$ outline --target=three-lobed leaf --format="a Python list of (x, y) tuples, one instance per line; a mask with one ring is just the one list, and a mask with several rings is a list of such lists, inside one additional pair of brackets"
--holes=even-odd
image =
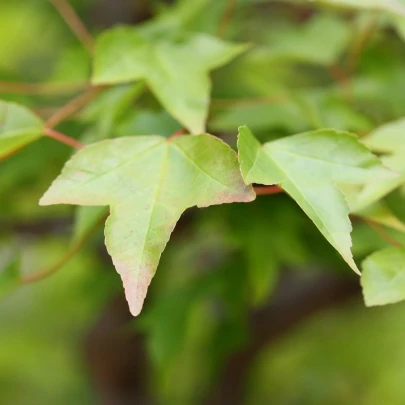
[(367, 306), (371, 306), (382, 305), (399, 302), (405, 299), (405, 248), (391, 247), (373, 253), (364, 260), (362, 264), (363, 273), (361, 278), (361, 282), (363, 290), (364, 299)]
[(342, 192), (339, 188), (338, 184), (352, 184), (368, 182), (380, 177), (388, 177), (392, 175), (366, 147), (360, 143), (354, 135), (327, 129), (309, 132), (284, 138), (261, 145), (247, 127), (240, 127), (239, 132), (238, 143), (239, 157), (242, 174), (247, 183), (258, 183), (268, 185), (278, 184), (295, 200), (314, 223), (324, 236), (341, 255), (354, 271), (359, 272), (351, 252), (351, 239), (350, 234), (352, 229), (349, 217), (349, 207)]
[(54, 204), (109, 205), (111, 213), (106, 223), (105, 236), (106, 245), (116, 268), (122, 279), (132, 314), (136, 315), (140, 312), (149, 285), (158, 265), (159, 259), (180, 216), (186, 209), (193, 206), (204, 207), (216, 204), (251, 201), (256, 197), (250, 186), (246, 186), (240, 174), (236, 154), (222, 141), (210, 135), (209, 134), (175, 137), (168, 140), (159, 136), (126, 137), (98, 142), (79, 151), (65, 166), (62, 172), (42, 198), (40, 204), (45, 205)]
[(0, 101), (0, 159), (9, 155), (41, 137), (43, 134), (43, 128), (44, 128), (42, 120), (28, 109), (15, 103)]
[(114, 84), (137, 80), (144, 80), (168, 112), (193, 133), (202, 133), (205, 129), (205, 122), (208, 114), (209, 100), (211, 85), (209, 75), (209, 71), (225, 64), (246, 49), (246, 45), (235, 45), (204, 34), (193, 34), (181, 39), (156, 38), (144, 33), (142, 29), (137, 29), (130, 27), (119, 27), (110, 30), (100, 36), (97, 42), (94, 60), (94, 70), (92, 80), (94, 84)]

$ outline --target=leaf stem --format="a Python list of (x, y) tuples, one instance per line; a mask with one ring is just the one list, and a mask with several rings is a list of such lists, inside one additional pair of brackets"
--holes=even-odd
[(68, 1), (69, 0), (48, 0), (57, 10), (66, 23), (70, 28), (77, 38), (83, 45), (90, 55), (92, 54), (94, 46), (94, 40), (92, 36), (84, 24)]
[(28, 284), (36, 282), (48, 277), (56, 272), (74, 256), (78, 252), (82, 249), (93, 234), (97, 229), (106, 219), (107, 215), (102, 215), (99, 219), (78, 241), (71, 245), (71, 246), (55, 263), (36, 272), (22, 276), (20, 280), (20, 284)]
[(236, 9), (237, 1), (238, 0), (228, 0), (228, 1), (225, 8), (218, 25), (217, 35), (219, 38), (223, 38), (226, 31), (229, 25), (233, 15)]
[(398, 248), (402, 248), (404, 245), (390, 235), (384, 228), (384, 227), (377, 223), (369, 219), (367, 219), (363, 218), (364, 221), (382, 238), (391, 245)]
[(172, 139), (172, 138), (180, 136), (186, 133), (185, 132), (185, 131), (182, 127), (181, 129), (177, 131), (168, 137), (168, 140)]
[(44, 136), (45, 135), (56, 140), (61, 143), (63, 143), (74, 148), (79, 149), (83, 148), (85, 145), (82, 143), (68, 136), (61, 133), (50, 128), (45, 128), (44, 132)]
[(258, 195), (271, 195), (281, 193), (285, 192), (284, 191), (281, 187), (275, 185), (273, 186), (254, 186), (253, 188), (257, 196)]
[(355, 40), (353, 41), (351, 46), (348, 51), (346, 59), (346, 68), (351, 75), (355, 70), (358, 64), (361, 55), (366, 46), (367, 42), (370, 40), (374, 33), (377, 26), (378, 20), (378, 15), (371, 15), (365, 24), (357, 35), (354, 35)]
[(65, 105), (56, 111), (47, 121), (45, 125), (49, 128), (52, 128), (67, 118), (83, 108), (86, 105), (105, 87), (103, 86), (97, 86), (89, 88), (89, 90), (82, 94), (76, 97), (71, 100)]
[(342, 93), (345, 97), (347, 101), (347, 102), (351, 103), (353, 98), (351, 85), (350, 80), (344, 68), (338, 64), (335, 64), (329, 67), (328, 68), (328, 72), (331, 77), (337, 84), (341, 89)]

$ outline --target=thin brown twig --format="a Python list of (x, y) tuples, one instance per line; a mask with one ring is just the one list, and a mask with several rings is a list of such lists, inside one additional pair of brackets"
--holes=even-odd
[(0, 81), (0, 93), (20, 94), (31, 95), (52, 95), (67, 94), (76, 92), (85, 89), (89, 85), (86, 83), (80, 83), (76, 82), (72, 83), (39, 83), (17, 82), (6, 82)]
[(181, 129), (177, 131), (171, 135), (167, 138), (169, 140), (175, 137), (181, 136), (181, 135), (185, 134), (185, 131), (182, 127)]
[(222, 15), (218, 25), (217, 36), (221, 38), (223, 38), (232, 18), (233, 15), (236, 9), (237, 4), (237, 0), (228, 0), (227, 4)]
[(363, 218), (362, 218), (365, 222), (366, 223), (381, 237), (387, 242), (391, 245), (395, 247), (402, 248), (404, 245), (390, 235), (384, 228), (384, 227), (377, 223), (369, 219)]
[(351, 103), (353, 98), (351, 85), (350, 80), (344, 68), (338, 64), (333, 64), (335, 65), (330, 66), (327, 68), (328, 72), (332, 78), (338, 85), (341, 89), (343, 94), (345, 97), (347, 101)]
[(103, 88), (103, 86), (91, 87), (87, 92), (86, 92), (74, 98), (61, 108), (54, 113), (46, 122), (46, 127), (52, 128), (73, 114), (80, 110), (92, 100)]
[(349, 48), (346, 59), (346, 63), (345, 63), (347, 71), (352, 75), (355, 70), (359, 61), (362, 53), (365, 48), (367, 43), (371, 38), (374, 33), (377, 26), (378, 21), (378, 17), (374, 15), (374, 16), (369, 17), (369, 19), (359, 34), (354, 36), (355, 40), (352, 42), (352, 46)]
[(85, 145), (79, 141), (76, 140), (66, 135), (54, 130), (50, 128), (45, 128), (44, 131), (44, 135), (54, 139), (61, 143), (63, 143), (74, 148), (79, 149), (83, 148)]
[(253, 188), (257, 196), (258, 195), (271, 195), (281, 193), (285, 192), (284, 191), (281, 187), (274, 185), (272, 186), (254, 186)]
[(66, 23), (70, 28), (75, 35), (89, 53), (92, 54), (94, 46), (94, 40), (92, 36), (85, 25), (81, 20), (73, 8), (67, 0), (48, 0), (57, 10)]
[(36, 282), (48, 277), (53, 274), (57, 271), (65, 264), (78, 252), (82, 249), (93, 234), (97, 229), (106, 219), (107, 215), (102, 215), (99, 219), (88, 231), (63, 254), (61, 258), (51, 265), (40, 270), (34, 273), (28, 274), (21, 277), (20, 282), (22, 284), (28, 284)]
[(1, 162), (9, 158), (23, 149), (26, 145), (23, 145), (19, 147), (15, 149), (14, 149), (10, 152), (7, 153), (0, 156), (0, 162)]

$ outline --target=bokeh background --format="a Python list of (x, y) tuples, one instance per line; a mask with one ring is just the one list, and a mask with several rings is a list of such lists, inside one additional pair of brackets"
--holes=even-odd
[[(20, 405), (235, 404), (258, 405), (403, 405), (405, 401), (405, 304), (369, 309), (364, 306), (358, 279), (290, 198), (283, 194), (259, 196), (255, 202), (189, 210), (183, 215), (164, 253), (140, 317), (130, 317), (119, 278), (104, 247), (102, 226), (95, 227), (94, 232), (81, 244), (82, 211), (69, 206), (39, 207), (37, 202), (72, 152), (68, 147), (45, 138), (0, 163), (0, 266), (13, 265), (25, 274), (65, 262), (53, 275), (35, 283), (0, 292), (0, 404)], [(161, 13), (185, 10), (191, 14), (189, 30), (205, 32), (229, 40), (252, 43), (251, 49), (230, 64), (212, 73), (213, 89), (208, 130), (235, 146), (237, 126), (247, 124), (264, 141), (324, 126), (365, 134), (378, 125), (402, 116), (405, 108), (405, 47), (401, 25), (380, 12), (360, 11), (305, 1), (240, 0), (186, 0), (177, 2), (152, 0), (70, 0), (72, 6), (94, 36), (116, 24), (138, 24)], [(90, 58), (52, 2), (45, 0), (0, 0), (0, 98), (25, 104), (45, 119), (86, 89), (90, 73)], [(58, 127), (83, 142), (125, 135), (158, 134), (168, 136), (181, 127), (149, 93), (136, 95), (131, 87), (121, 86), (103, 92)], [(374, 250), (389, 244), (364, 222), (354, 217), (353, 250), (357, 263)], [(400, 219), (405, 219), (405, 211), (397, 190), (384, 201)], [(76, 251), (69, 260), (62, 259), (66, 252)]]

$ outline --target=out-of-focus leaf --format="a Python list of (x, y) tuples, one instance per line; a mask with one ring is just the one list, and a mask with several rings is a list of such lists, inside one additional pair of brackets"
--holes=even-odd
[(82, 240), (103, 218), (107, 216), (108, 210), (104, 206), (98, 207), (81, 206), (76, 209), (75, 226), (73, 239), (73, 243)]
[(92, 143), (99, 140), (116, 137), (117, 127), (119, 125), (121, 118), (125, 117), (126, 113), (130, 110), (131, 104), (135, 102), (138, 97), (140, 97), (144, 90), (144, 86), (141, 82), (133, 85), (122, 85), (113, 87), (106, 90), (89, 105), (82, 113), (82, 119), (86, 122), (95, 122), (94, 126), (85, 135), (83, 140), (87, 143)]
[(405, 101), (405, 93), (401, 91), (401, 84), (405, 79), (405, 71), (403, 68), (405, 62), (405, 58), (401, 51), (403, 44), (390, 41), (389, 38), (382, 36), (377, 36), (374, 42), (374, 46), (365, 48), (363, 57), (359, 61), (358, 72), (350, 82), (350, 86), (353, 99), (356, 100), (356, 105), (377, 123), (382, 123), (402, 117), (404, 112), (401, 107)]
[(14, 259), (7, 264), (4, 268), (0, 269), (0, 298), (6, 295), (13, 290), (17, 288), (20, 284), (20, 259)]
[(211, 9), (215, 0), (178, 0), (171, 6), (164, 10), (154, 19), (143, 24), (142, 28), (144, 32), (150, 36), (157, 37), (175, 33), (178, 31), (195, 31), (196, 29), (195, 24), (196, 20), (202, 16), (206, 10)]
[(69, 46), (61, 52), (59, 58), (56, 62), (56, 65), (52, 74), (48, 80), (51, 82), (82, 82), (86, 82), (89, 80), (91, 63), (89, 55), (80, 43), (73, 46)]
[(106, 224), (106, 244), (117, 270), (121, 275), (132, 314), (137, 315), (141, 310), (147, 289), (156, 270), (160, 257), (179, 218), (186, 209), (195, 205), (202, 207), (223, 203), (252, 201), (255, 196), (251, 187), (244, 184), (241, 177), (236, 156), (229, 146), (213, 136), (205, 135), (175, 137), (167, 142), (165, 138), (157, 136), (129, 137), (103, 141), (89, 146), (79, 151), (65, 166), (64, 170), (41, 199), (40, 205), (62, 204), (97, 205), (111, 205), (111, 214)]
[(242, 125), (246, 125), (256, 132), (262, 132), (273, 129), (284, 129), (290, 132), (297, 132), (305, 130), (309, 127), (309, 123), (308, 119), (304, 114), (301, 108), (293, 100), (289, 100), (273, 103), (264, 103), (256, 105), (253, 102), (250, 106), (249, 103), (240, 105), (236, 99), (234, 103), (230, 103), (228, 108), (214, 115), (209, 124), (210, 129), (214, 131), (221, 131), (233, 133), (238, 126)]
[(383, 156), (381, 159), (382, 163), (388, 168), (392, 169), (394, 173), (399, 173), (396, 177), (382, 181), (378, 181), (365, 185), (357, 195), (357, 199), (353, 205), (353, 210), (356, 211), (365, 207), (379, 200), (405, 183), (405, 149), (401, 155), (400, 153), (388, 156)]
[(356, 211), (355, 214), (381, 224), (403, 232), (405, 232), (405, 224), (398, 218), (394, 214), (387, 206), (384, 202), (380, 201), (368, 207), (359, 211)]
[(247, 127), (240, 127), (238, 142), (239, 158), (243, 177), (247, 183), (258, 183), (268, 185), (278, 184), (289, 193), (311, 219), (331, 245), (338, 251), (354, 271), (359, 272), (350, 251), (351, 243), (350, 233), (352, 229), (349, 217), (349, 207), (341, 191), (337, 188), (335, 184), (352, 184), (369, 182), (379, 178), (389, 177), (393, 174), (383, 167), (377, 158), (363, 145), (352, 134), (330, 130), (320, 130), (297, 135), (267, 143), (262, 146), (255, 138)]
[(118, 136), (126, 136), (141, 135), (151, 133), (163, 136), (168, 137), (181, 129), (180, 124), (170, 116), (167, 112), (162, 110), (160, 111), (149, 110), (145, 109), (145, 110), (134, 111), (126, 115), (124, 119), (120, 123), (116, 129)]
[(386, 249), (378, 251), (370, 255), (362, 264), (363, 273), (361, 278), (361, 282), (363, 290), (364, 299), (367, 306), (383, 305), (395, 303), (405, 299), (405, 248), (395, 248), (391, 247)]
[[(247, 280), (250, 303), (255, 306), (259, 306), (267, 302), (270, 294), (276, 286), (282, 267), (294, 267), (303, 265), (308, 257), (305, 246), (305, 238), (301, 227), (302, 223), (299, 209), (284, 196), (270, 198), (260, 197), (250, 204), (234, 204), (227, 210), (227, 214), (230, 231), (230, 237), (238, 243), (240, 250), (246, 261), (247, 273)], [(290, 249), (285, 249), (286, 245)]]
[(43, 132), (43, 124), (42, 120), (26, 108), (17, 104), (5, 102), (0, 100), (0, 158), (7, 156), (41, 137)]
[(383, 152), (384, 154), (381, 158), (382, 163), (387, 167), (391, 169), (398, 174), (395, 178), (378, 181), (365, 185), (357, 195), (356, 199), (352, 205), (353, 210), (357, 211), (379, 200), (399, 187), (405, 184), (405, 119), (400, 120), (382, 126), (374, 131), (368, 136), (361, 140), (372, 150), (376, 152)]
[(358, 133), (367, 133), (373, 129), (373, 124), (369, 118), (358, 110), (333, 89), (330, 89), (326, 87), (321, 90), (315, 89), (303, 90), (298, 95), (302, 100), (309, 104), (313, 111), (313, 114), (316, 114), (316, 119), (323, 128), (333, 128), (337, 130), (348, 131), (352, 131)]
[(349, 27), (345, 21), (332, 15), (322, 14), (318, 14), (302, 25), (293, 24), (287, 25), (276, 25), (266, 37), (266, 41), (269, 45), (267, 51), (270, 57), (276, 60), (285, 59), (294, 61), (319, 64), (324, 65), (331, 65), (340, 55), (346, 47), (350, 36)]
[(236, 45), (202, 34), (195, 34), (177, 41), (170, 41), (165, 38), (157, 40), (146, 36), (141, 29), (135, 29), (131, 27), (118, 27), (107, 32), (98, 39), (95, 53), (93, 83), (98, 84), (111, 84), (144, 79), (165, 108), (188, 129), (194, 133), (202, 133), (205, 129), (205, 123), (208, 113), (209, 97), (211, 86), (208, 72), (228, 62), (246, 49), (246, 45)]
[(366, 137), (361, 140), (372, 150), (376, 152), (389, 153), (393, 153), (401, 149), (405, 149), (405, 118), (401, 118), (393, 122), (388, 123), (376, 129)]

